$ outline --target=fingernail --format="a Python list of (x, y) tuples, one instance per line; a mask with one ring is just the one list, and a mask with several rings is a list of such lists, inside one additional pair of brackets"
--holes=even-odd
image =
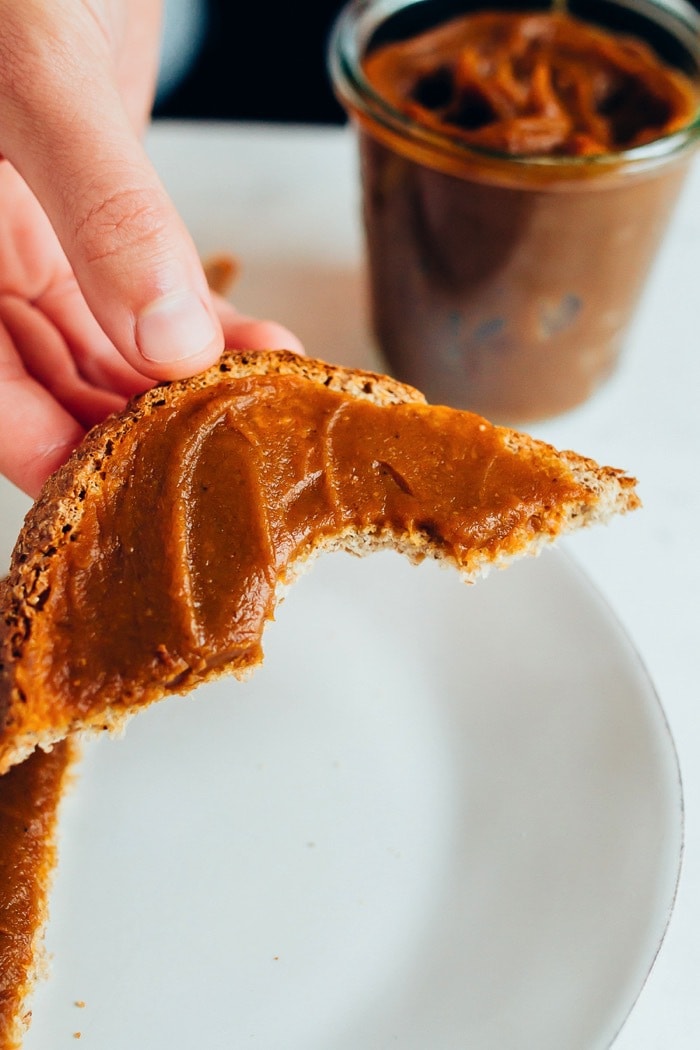
[(135, 329), (136, 341), (141, 354), (147, 360), (157, 362), (177, 361), (200, 355), (216, 339), (217, 333), (213, 320), (199, 297), (194, 292), (186, 291), (166, 295), (149, 304), (138, 316)]

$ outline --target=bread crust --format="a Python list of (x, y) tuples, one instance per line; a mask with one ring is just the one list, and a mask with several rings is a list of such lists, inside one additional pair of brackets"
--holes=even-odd
[[(255, 376), (289, 375), (381, 405), (409, 403), (426, 404), (423, 395), (412, 387), (376, 373), (345, 368), (282, 351), (240, 353), (228, 351), (214, 367), (194, 377), (159, 385), (133, 399), (124, 411), (92, 429), (68, 461), (47, 482), (27, 517), (13, 552), (0, 621), (0, 773), (24, 758), (38, 745), (46, 749), (67, 733), (48, 725), (30, 733), (17, 733), (14, 727), (16, 710), (32, 700), (17, 687), (14, 673), (31, 639), (32, 623), (40, 613), (47, 594), (46, 570), (79, 526), (86, 502), (101, 490), (109, 457), (118, 454), (121, 439), (141, 421), (165, 407), (173, 407), (186, 392), (214, 386), (224, 377), (227, 381)], [(516, 431), (499, 428), (508, 447), (522, 456), (549, 457), (566, 466), (586, 490), (586, 499), (560, 508), (557, 518), (523, 538), (517, 550), (485, 556), (456, 567), (469, 579), (522, 554), (534, 554), (560, 534), (633, 509), (639, 505), (634, 478), (615, 468), (600, 466), (592, 460), (568, 451), (562, 452)], [(449, 556), (425, 534), (399, 536), (389, 533), (350, 531), (320, 545), (321, 550), (342, 548), (361, 555), (389, 545), (417, 561), (427, 555), (449, 560)], [(108, 711), (76, 721), (68, 730), (121, 729), (129, 713)], [(294, 563), (278, 581), (282, 589), (302, 566)], [(318, 551), (305, 551), (305, 560)]]

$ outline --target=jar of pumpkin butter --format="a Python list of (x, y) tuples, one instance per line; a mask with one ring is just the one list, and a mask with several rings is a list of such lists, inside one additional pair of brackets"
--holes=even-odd
[(393, 374), (423, 390), (432, 401), (470, 409), (502, 422), (521, 423), (557, 414), (585, 400), (615, 368), (635, 308), (700, 135), (700, 16), (681, 0), (670, 8), (650, 0), (571, 0), (566, 9), (477, 7), (443, 0), (354, 0), (341, 12), (330, 41), (330, 68), (336, 93), (358, 128), (372, 326), (380, 350)]

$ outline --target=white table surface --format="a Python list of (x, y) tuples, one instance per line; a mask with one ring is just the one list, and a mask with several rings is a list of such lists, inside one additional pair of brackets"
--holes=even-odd
[[(664, 946), (644, 991), (617, 1044), (620, 1050), (689, 1050), (700, 1045), (700, 639), (700, 545), (696, 539), (700, 517), (700, 416), (700, 162), (687, 188), (631, 337), (623, 367), (609, 385), (585, 407), (535, 429), (538, 436), (635, 472), (646, 508), (613, 526), (571, 538), (567, 545), (604, 593), (641, 653), (660, 695), (679, 750), (686, 801), (686, 847), (678, 902)], [(150, 150), (202, 253), (228, 249), (241, 259), (243, 271), (233, 299), (241, 310), (283, 321), (299, 335), (309, 353), (344, 363), (377, 367), (366, 326), (355, 151), (351, 130), (163, 125), (153, 129)]]
[[(694, 1050), (700, 1043), (700, 613), (700, 544), (697, 539), (700, 516), (700, 423), (697, 404), (700, 387), (700, 160), (694, 167), (646, 293), (620, 370), (604, 389), (582, 408), (530, 429), (537, 436), (631, 471), (639, 478), (644, 510), (609, 526), (571, 537), (565, 545), (601, 590), (640, 652), (658, 691), (676, 741), (683, 778), (686, 810), (686, 840), (681, 882), (672, 922), (652, 973), (614, 1048), (618, 1050)], [(348, 364), (379, 368), (366, 327), (354, 139), (350, 129), (159, 123), (149, 133), (149, 151), (203, 254), (229, 250), (239, 258), (243, 268), (232, 298), (242, 311), (279, 320), (299, 334), (309, 354)], [(3, 516), (20, 522), (28, 501), (4, 483), (0, 494)]]

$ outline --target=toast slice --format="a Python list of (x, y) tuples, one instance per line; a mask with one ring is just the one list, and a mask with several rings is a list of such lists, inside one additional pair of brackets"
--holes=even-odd
[[(44, 932), (48, 911), (48, 901), (57, 855), (56, 838), (59, 806), (71, 779), (71, 772), (79, 756), (73, 740), (63, 740), (47, 754), (39, 750), (0, 778), (0, 1050), (19, 1048), (32, 1016), (27, 1006), (37, 980), (47, 972), (48, 966), (44, 942)], [(0, 599), (4, 594), (6, 583), (0, 579)]]
[(27, 517), (14, 551), (0, 619), (0, 772), (75, 732), (121, 729), (129, 717), (148, 704), (225, 672), (244, 677), (262, 661), (262, 633), (285, 586), (320, 552), (342, 549), (359, 555), (390, 546), (415, 561), (431, 556), (455, 567), (468, 581), (521, 555), (535, 554), (562, 534), (638, 507), (634, 478), (462, 411), (427, 404), (419, 392), (387, 377), (343, 368), (284, 352), (226, 353), (216, 366), (193, 378), (161, 385), (134, 399), (125, 410), (92, 430), (67, 463), (49, 481)]

